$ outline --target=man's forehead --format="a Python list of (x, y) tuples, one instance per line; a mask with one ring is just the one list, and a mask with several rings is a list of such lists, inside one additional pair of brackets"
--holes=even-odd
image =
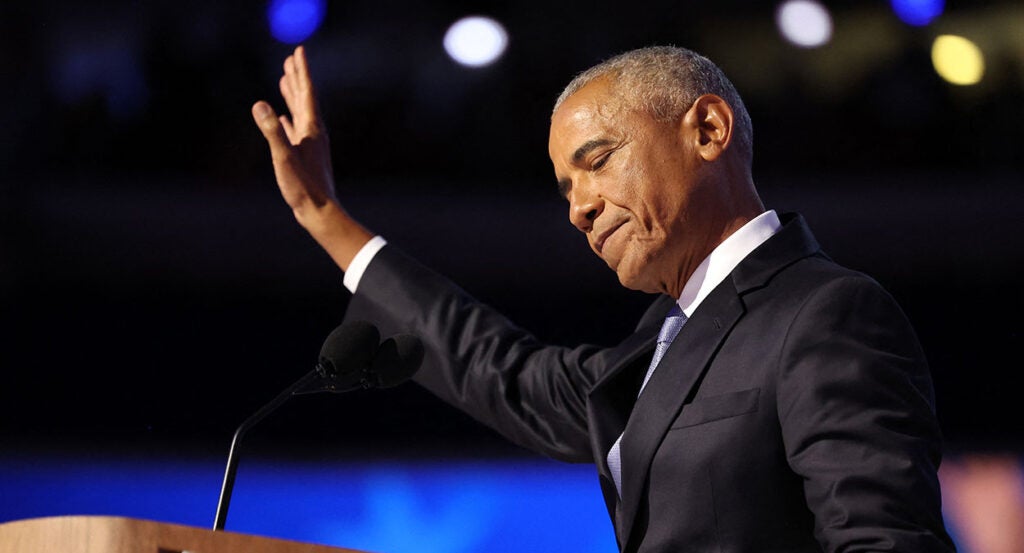
[(596, 119), (612, 119), (624, 110), (624, 103), (620, 95), (616, 94), (613, 86), (607, 78), (599, 78), (589, 83), (564, 100), (552, 117), (552, 126), (557, 122), (564, 124), (580, 124)]
[(549, 148), (552, 154), (556, 148), (561, 150), (570, 149), (570, 153), (562, 151), (562, 155), (569, 155), (585, 143), (596, 140), (607, 139), (614, 134), (618, 126), (617, 122), (623, 112), (623, 102), (604, 85), (600, 83), (590, 83), (565, 100), (552, 117), (549, 140)]

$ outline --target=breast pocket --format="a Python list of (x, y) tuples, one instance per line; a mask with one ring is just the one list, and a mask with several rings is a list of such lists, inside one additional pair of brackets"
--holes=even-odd
[(679, 416), (671, 426), (672, 430), (687, 427), (738, 416), (758, 411), (760, 388), (751, 389), (700, 398), (684, 406)]

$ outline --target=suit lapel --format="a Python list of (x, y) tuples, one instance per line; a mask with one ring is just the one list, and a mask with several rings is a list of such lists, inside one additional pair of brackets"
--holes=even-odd
[(616, 347), (609, 366), (609, 372), (595, 384), (589, 396), (588, 407), (591, 446), (604, 498), (611, 519), (615, 520), (615, 511), (619, 502), (607, 461), (607, 454), (614, 442), (623, 431), (635, 402), (642, 378), (651, 358), (662, 319), (675, 302), (667, 295), (655, 300), (642, 318), (633, 334)]
[(636, 399), (636, 395), (643, 374), (642, 370), (627, 370), (633, 368), (646, 367), (653, 351), (658, 328), (637, 332), (619, 346), (621, 353), (620, 361), (616, 363), (615, 370), (600, 381), (591, 393), (588, 408), (591, 431), (590, 439), (599, 473), (610, 480), (610, 473), (607, 463), (606, 454), (625, 427)]
[(694, 394), (713, 356), (728, 333), (743, 314), (744, 309), (732, 281), (726, 278), (705, 300), (684, 326), (668, 350), (638, 399), (626, 425), (621, 449), (622, 461), (623, 495), (618, 520), (622, 543), (627, 545), (654, 455), (673, 420), (677, 417), (681, 408)]

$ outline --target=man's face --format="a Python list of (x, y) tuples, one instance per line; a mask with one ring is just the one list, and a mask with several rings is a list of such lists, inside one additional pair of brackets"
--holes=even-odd
[(714, 245), (708, 235), (714, 210), (713, 195), (702, 176), (703, 167), (695, 153), (694, 131), (679, 123), (660, 123), (643, 111), (630, 108), (622, 98), (612, 92), (606, 80), (597, 79), (566, 99), (553, 116), (549, 139), (549, 151), (561, 191), (570, 203), (569, 218), (573, 225), (584, 232), (591, 247), (617, 274), (621, 283), (631, 289), (679, 295), (685, 281)]

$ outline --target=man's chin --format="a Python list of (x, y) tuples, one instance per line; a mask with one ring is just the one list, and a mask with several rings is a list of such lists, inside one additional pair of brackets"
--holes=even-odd
[(606, 264), (617, 276), (619, 281), (622, 286), (631, 289), (637, 289), (632, 287), (630, 283), (634, 281), (634, 275), (627, 271), (621, 270), (623, 267), (622, 260), (614, 260), (603, 258)]
[(609, 266), (616, 272), (619, 281), (622, 286), (628, 289), (649, 293), (660, 293), (661, 290), (656, 286), (654, 286), (646, 279), (642, 278), (642, 272), (620, 262), (616, 267)]

